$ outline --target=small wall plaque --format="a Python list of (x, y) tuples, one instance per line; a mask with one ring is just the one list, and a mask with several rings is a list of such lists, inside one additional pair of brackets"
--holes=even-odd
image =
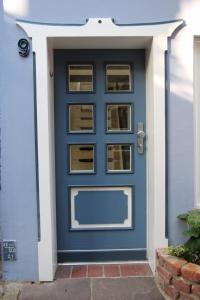
[(3, 260), (6, 261), (15, 261), (16, 259), (16, 241), (3, 241)]

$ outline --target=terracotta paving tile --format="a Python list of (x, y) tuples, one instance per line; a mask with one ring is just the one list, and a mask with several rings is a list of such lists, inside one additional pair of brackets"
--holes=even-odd
[(121, 272), (121, 276), (127, 277), (128, 276), (153, 276), (150, 268), (148, 264), (144, 263), (134, 263), (132, 264), (124, 264), (120, 265)]
[(111, 265), (104, 265), (104, 276), (107, 277), (120, 277), (120, 274), (119, 265), (115, 264)]
[(71, 278), (75, 278), (86, 277), (87, 275), (87, 265), (83, 265), (79, 266), (73, 266), (71, 276)]
[(149, 264), (145, 263), (132, 263), (128, 264), (113, 264), (99, 265), (101, 264), (96, 265), (64, 266), (60, 266), (58, 267), (56, 272), (55, 279), (64, 278), (84, 278), (86, 277), (93, 278), (108, 277), (106, 278), (117, 277), (121, 277), (144, 276), (153, 276), (153, 275), (149, 266)]
[(103, 265), (88, 265), (88, 277), (102, 277), (103, 275)]
[(69, 278), (70, 276), (71, 270), (71, 266), (58, 266), (57, 271), (56, 269), (55, 279), (64, 278)]

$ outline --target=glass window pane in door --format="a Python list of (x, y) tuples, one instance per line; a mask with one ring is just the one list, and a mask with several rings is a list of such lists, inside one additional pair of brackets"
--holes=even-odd
[(126, 92), (130, 92), (132, 88), (131, 83), (131, 68), (130, 64), (110, 64), (106, 65), (106, 91), (109, 92), (121, 92), (119, 91)]
[(77, 144), (75, 145), (70, 145), (70, 173), (89, 173), (94, 172), (94, 145), (90, 144)]
[(92, 92), (93, 90), (93, 65), (84, 65), (72, 64), (74, 65), (69, 65), (68, 70), (68, 71), (69, 77), (68, 75), (69, 81), (69, 92)]
[(127, 104), (111, 104), (107, 105), (107, 131), (110, 132), (120, 131), (124, 132), (127, 131), (131, 131), (131, 105)]
[(69, 113), (68, 117), (69, 123), (69, 132), (72, 133), (87, 133), (94, 132), (94, 114), (93, 107), (95, 106), (88, 104), (90, 105), (84, 104), (70, 104), (69, 107)]
[(132, 171), (131, 168), (131, 145), (129, 144), (108, 144), (107, 147), (107, 171), (110, 172), (119, 172)]

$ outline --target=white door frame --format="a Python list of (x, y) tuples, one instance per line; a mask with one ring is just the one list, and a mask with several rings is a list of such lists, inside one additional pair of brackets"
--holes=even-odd
[(168, 246), (168, 241), (165, 237), (165, 52), (167, 49), (167, 38), (171, 36), (175, 29), (182, 24), (182, 21), (178, 21), (141, 25), (126, 25), (120, 26), (115, 24), (111, 19), (107, 18), (95, 19), (89, 19), (85, 25), (73, 25), (43, 24), (19, 21), (17, 23), (26, 33), (32, 40), (32, 49), (36, 55), (36, 81), (38, 148), (39, 198), (41, 239), (38, 243), (39, 281), (52, 281), (53, 279), (57, 264), (56, 255), (57, 248), (56, 243), (56, 214), (55, 205), (56, 201), (55, 190), (55, 163), (54, 124), (53, 69), (53, 49), (102, 49), (142, 49), (146, 49), (146, 82), (147, 124), (147, 254), (152, 270), (155, 271), (155, 249)]

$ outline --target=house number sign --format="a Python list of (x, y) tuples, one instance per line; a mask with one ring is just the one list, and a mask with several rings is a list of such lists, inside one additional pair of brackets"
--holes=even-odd
[(19, 55), (23, 57), (27, 57), (28, 56), (30, 51), (30, 47), (29, 43), (27, 39), (21, 39), (18, 41)]
[(6, 261), (15, 261), (16, 259), (16, 241), (3, 241), (3, 260)]

